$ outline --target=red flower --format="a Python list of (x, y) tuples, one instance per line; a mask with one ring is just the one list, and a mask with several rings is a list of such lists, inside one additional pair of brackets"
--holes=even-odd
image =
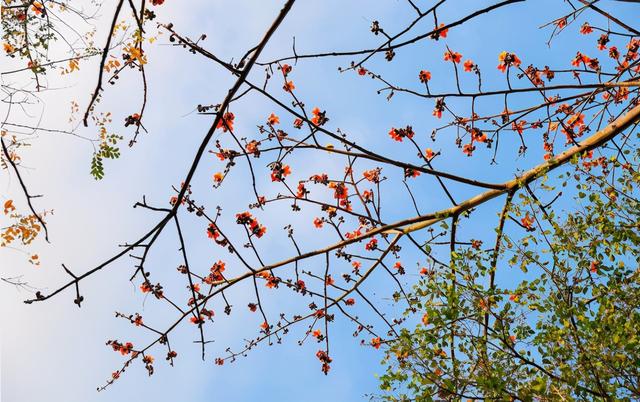
[(376, 169), (367, 170), (363, 172), (363, 175), (365, 179), (369, 181), (374, 183), (378, 183), (380, 182), (380, 178), (379, 176), (380, 172), (380, 168), (376, 168)]
[(200, 324), (204, 323), (204, 318), (202, 314), (199, 317), (193, 316), (190, 318), (190, 322), (197, 325)]
[(375, 250), (377, 247), (377, 239), (373, 238), (365, 245), (365, 249), (369, 251)]
[(432, 149), (431, 148), (427, 148), (425, 151), (425, 155), (427, 159), (427, 160), (431, 160), (434, 156), (434, 153)]
[(470, 157), (471, 156), (472, 156), (474, 149), (475, 151), (475, 146), (471, 143), (467, 144), (466, 143), (463, 147), (463, 153)]
[(360, 67), (357, 71), (360, 76), (362, 76), (366, 75), (367, 71), (365, 68), (361, 67)]
[(278, 116), (273, 113), (271, 113), (267, 120), (267, 124), (272, 125), (279, 124), (280, 122), (280, 120)]
[(407, 178), (414, 178), (420, 175), (420, 172), (417, 170), (410, 168), (405, 168), (404, 171), (404, 177)]
[(425, 83), (431, 80), (431, 72), (430, 72), (426, 70), (421, 70), (419, 74), (419, 78), (421, 83)]
[(475, 65), (472, 60), (468, 59), (470, 60), (466, 60), (463, 66), (464, 66), (464, 71), (467, 72), (471, 72)]
[(216, 128), (222, 128), (223, 132), (232, 131), (233, 131), (234, 114), (230, 112), (226, 112), (218, 122)]
[(271, 179), (274, 182), (279, 182), (283, 181), (285, 177), (291, 174), (291, 170), (289, 165), (284, 165), (280, 162), (276, 162), (272, 164), (272, 168)]
[(390, 137), (396, 141), (401, 142), (402, 142), (405, 137), (409, 138), (409, 139), (413, 138), (414, 134), (415, 134), (411, 126), (407, 126), (404, 128), (399, 129), (393, 128), (392, 127), (390, 131), (389, 132)]
[(370, 343), (375, 349), (379, 349), (381, 345), (381, 341), (380, 337), (376, 337), (371, 339)]
[(220, 235), (217, 229), (217, 227), (214, 223), (210, 223), (207, 229), (207, 236), (212, 239), (216, 240)]
[(322, 219), (317, 217), (316, 217), (313, 222), (315, 227), (318, 228), (322, 228), (324, 223)]
[(311, 118), (311, 122), (315, 125), (320, 126), (324, 125), (328, 120), (325, 115), (327, 113), (323, 111), (321, 111), (318, 107), (314, 107), (312, 111), (313, 117)]
[(442, 113), (445, 109), (446, 104), (443, 98), (437, 98), (435, 106), (432, 115), (440, 119), (442, 117)]
[(460, 63), (462, 56), (460, 53), (451, 51), (449, 48), (444, 54), (444, 60), (447, 61), (451, 61), (454, 63)]
[(342, 200), (342, 199), (346, 199), (348, 195), (348, 189), (344, 183), (330, 182), (329, 187), (334, 189), (334, 198)]
[(249, 303), (248, 306), (249, 310), (252, 312), (256, 312), (257, 308), (257, 305), (253, 303)]
[(297, 189), (296, 196), (298, 198), (304, 198), (306, 194), (310, 193), (309, 192), (306, 188), (303, 182), (299, 182)]
[(507, 68), (511, 66), (519, 67), (521, 63), (520, 59), (514, 54), (504, 51), (500, 53), (498, 58), (500, 63), (497, 67), (501, 72), (506, 72)]
[(295, 128), (299, 129), (301, 128), (303, 124), (303, 120), (299, 118), (296, 118), (293, 124)]
[(533, 226), (532, 226), (534, 222), (534, 218), (528, 214), (530, 213), (528, 211), (525, 216), (521, 220), (522, 225), (524, 226), (527, 231), (532, 231), (534, 230)]
[(285, 83), (283, 87), (284, 91), (288, 92), (292, 92), (295, 88), (295, 86), (293, 83), (293, 81), (285, 81)]
[(143, 293), (147, 293), (151, 291), (152, 291), (152, 287), (150, 283), (146, 281), (140, 285), (140, 288)]
[(286, 76), (292, 71), (292, 67), (291, 66), (287, 64), (283, 64), (281, 68), (282, 71), (285, 76)]
[(584, 55), (579, 52), (577, 52), (575, 57), (572, 61), (571, 64), (574, 66), (578, 67), (582, 64), (586, 64), (585, 65), (589, 63), (591, 59), (585, 55)]
[(355, 304), (355, 300), (353, 298), (349, 298), (345, 300), (345, 304), (348, 306), (351, 306)]
[(580, 33), (585, 35), (593, 32), (593, 30), (589, 24), (590, 23), (586, 22), (581, 26)]

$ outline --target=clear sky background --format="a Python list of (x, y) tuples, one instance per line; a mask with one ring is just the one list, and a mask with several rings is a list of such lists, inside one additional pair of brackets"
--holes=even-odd
[[(139, 346), (152, 338), (113, 316), (114, 311), (140, 312), (147, 322), (173, 322), (175, 313), (142, 296), (137, 283), (129, 283), (133, 262), (124, 258), (82, 284), (85, 302), (80, 310), (72, 303), (73, 293), (69, 291), (47, 302), (28, 306), (21, 302), (30, 295), (5, 284), (0, 285), (1, 309), (1, 402), (197, 401), (358, 401), (377, 391), (376, 373), (382, 373), (382, 352), (359, 344), (360, 338), (352, 338), (354, 324), (339, 318), (331, 328), (332, 368), (329, 376), (322, 375), (315, 353), (321, 347), (311, 341), (299, 346), (305, 327), (292, 331), (281, 345), (260, 345), (246, 357), (218, 368), (212, 361), (229, 346), (238, 349), (245, 339), (256, 335), (261, 320), (246, 311), (246, 303), (253, 298), (251, 287), (239, 287), (230, 297), (237, 311), (208, 327), (208, 335), (215, 340), (202, 363), (195, 326), (183, 325), (170, 341), (180, 354), (173, 369), (164, 364), (163, 349), (157, 351), (156, 373), (149, 379), (142, 365), (136, 364), (113, 386), (101, 394), (95, 391), (123, 361), (103, 343), (108, 339), (130, 340)], [(60, 267), (61, 262), (80, 274), (113, 255), (121, 244), (145, 232), (159, 217), (130, 207), (144, 195), (154, 204), (166, 204), (174, 185), (179, 185), (212, 118), (194, 113), (195, 105), (220, 103), (234, 79), (219, 67), (168, 43), (165, 34), (148, 53), (149, 102), (144, 121), (148, 131), (132, 149), (123, 144), (121, 160), (105, 162), (106, 178), (98, 183), (89, 174), (92, 144), (74, 136), (41, 132), (34, 136), (33, 147), (23, 151), (24, 178), (35, 193), (45, 194), (35, 204), (56, 211), (48, 221), (52, 244), (38, 243), (35, 247), (44, 263), (38, 269), (29, 265), (19, 250), (0, 249), (0, 272), (4, 277), (19, 276), (46, 292), (69, 279)], [(388, 156), (416, 161), (414, 150), (388, 139), (389, 127), (412, 124), (422, 144), (446, 155), (436, 161), (436, 168), (491, 182), (509, 180), (516, 168), (524, 169), (541, 161), (542, 142), (534, 139), (527, 158), (517, 158), (517, 138), (502, 136), (498, 164), (490, 166), (491, 151), (479, 147), (474, 158), (466, 158), (454, 143), (454, 131), (445, 132), (435, 145), (428, 140), (433, 128), (444, 123), (432, 117), (433, 101), (396, 94), (390, 101), (375, 92), (381, 85), (366, 77), (338, 72), (338, 66), (348, 67), (350, 57), (298, 62), (292, 75), (300, 98), (327, 111), (330, 129), (340, 128), (358, 142)], [(595, 55), (594, 35), (587, 40), (576, 34), (580, 24), (570, 26), (571, 32), (546, 45), (550, 31), (538, 27), (568, 12), (565, 1), (543, 0), (512, 5), (450, 30), (446, 41), (425, 41), (398, 50), (395, 61), (389, 65), (380, 53), (365, 66), (404, 86), (421, 89), (416, 75), (423, 68), (433, 72), (433, 91), (454, 87), (451, 66), (442, 60), (445, 45), (480, 64), (487, 89), (505, 87), (500, 72), (495, 69), (498, 54), (505, 49), (519, 55), (525, 65), (568, 67), (578, 45)], [(374, 19), (390, 34), (404, 28), (415, 14), (408, 2), (397, 0), (299, 1), (263, 53), (262, 61), (290, 54), (293, 35), (298, 53), (378, 47), (381, 40), (368, 30)], [(225, 60), (237, 59), (258, 41), (281, 7), (282, 1), (168, 1), (156, 10), (159, 21), (173, 22), (176, 30), (192, 38), (207, 33), (204, 46)], [(81, 61), (79, 73), (64, 79), (51, 72), (50, 91), (42, 93), (41, 109), (33, 112), (42, 127), (69, 130), (78, 124), (67, 122), (72, 99), (85, 107), (96, 78), (97, 60)], [(310, 222), (320, 211), (310, 208), (292, 216), (286, 203), (258, 216), (270, 231), (258, 244), (271, 262), (293, 252), (281, 227), (293, 223), (306, 251), (331, 240), (330, 233), (319, 233)], [(212, 210), (220, 204), (229, 218), (252, 201), (244, 179), (247, 169), (240, 165), (220, 190), (211, 191), (211, 175), (224, 167), (213, 155), (206, 156), (194, 180), (195, 198)], [(137, 77), (130, 72), (105, 93), (98, 110), (114, 112), (113, 132), (131, 135), (121, 124), (125, 116), (137, 111), (140, 93)], [(237, 134), (252, 138), (271, 112), (284, 116), (284, 112), (255, 94), (234, 105)], [(228, 258), (204, 236), (204, 224), (185, 216), (190, 256), (202, 273), (213, 259)], [(149, 261), (155, 281), (170, 281), (180, 260), (174, 237), (163, 234)], [(464, 223), (464, 237), (491, 240), (502, 199), (484, 205), (475, 220)], [(449, 206), (433, 179), (422, 176), (411, 183), (423, 213)], [(295, 180), (320, 172), (340, 172), (345, 165), (301, 155), (291, 161)], [(366, 285), (367, 292), (388, 313), (403, 311), (388, 300), (392, 293), (388, 277), (375, 274)], [(406, 193), (388, 189), (384, 213), (387, 222), (415, 214)], [(438, 16), (445, 24), (495, 1), (461, 0), (448, 2)], [(271, 316), (309, 303), (278, 294), (262, 294)], [(603, 7), (629, 18), (640, 15), (637, 5), (602, 0)], [(1, 200), (21, 197), (13, 177), (1, 172)], [(101, 39), (112, 10), (107, 0), (95, 22)], [(417, 278), (417, 257), (408, 256), (406, 266), (412, 267), (404, 280), (410, 284)], [(479, 190), (452, 184), (457, 200), (476, 194)], [(410, 32), (408, 37), (433, 29), (429, 17)], [(28, 82), (29, 76), (2, 76), (3, 84)], [(265, 173), (259, 186), (263, 193), (276, 194)], [(500, 111), (501, 99), (491, 99), (478, 107)], [(97, 128), (79, 128), (77, 134), (95, 139)], [(2, 58), (2, 71), (14, 68), (15, 61)], [(250, 78), (259, 83), (264, 73), (257, 67)], [(360, 317), (374, 318), (363, 306), (357, 306)], [(467, 76), (462, 82), (469, 90), (476, 84)], [(323, 261), (310, 260), (308, 268), (317, 269)], [(271, 84), (284, 100), (279, 80)], [(425, 10), (433, 1), (416, 1)], [(222, 317), (222, 306), (215, 305), (216, 313)], [(292, 121), (283, 118), (283, 126), (290, 127)], [(396, 179), (400, 172), (387, 172)]]

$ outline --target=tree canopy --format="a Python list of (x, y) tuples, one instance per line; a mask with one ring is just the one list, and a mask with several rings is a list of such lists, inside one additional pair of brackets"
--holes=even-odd
[[(107, 347), (122, 359), (97, 390), (106, 390), (139, 365), (150, 375), (180, 359), (185, 347), (180, 330), (192, 337), (201, 359), (220, 366), (263, 346), (290, 342), (312, 346), (310, 357), (325, 376), (343, 359), (332, 345), (350, 337), (382, 360), (379, 389), (370, 389), (370, 398), (393, 401), (480, 400), (640, 400), (640, 233), (639, 214), (640, 32), (631, 13), (640, 14), (640, 5), (633, 2), (574, 0), (540, 2), (521, 0), (471, 2), (406, 0), (390, 6), (396, 14), (361, 23), (352, 9), (327, 19), (336, 25), (322, 26), (308, 3), (281, 0), (262, 26), (234, 22), (233, 5), (217, 5), (217, 37), (209, 26), (174, 22), (170, 1), (5, 0), (2, 5), (3, 44), (7, 68), (3, 67), (2, 171), (10, 189), (2, 199), (1, 252), (18, 254), (22, 269), (55, 270), (65, 276), (44, 284), (37, 272), (17, 275), (0, 272), (6, 285), (29, 293), (22, 308), (37, 309), (60, 298), (80, 308), (96, 298), (110, 301), (104, 276), (113, 273), (133, 285), (136, 293), (124, 304), (113, 301), (116, 319), (128, 325), (117, 334), (104, 334)], [(39, 152), (52, 152), (74, 160), (74, 166), (108, 198), (133, 185), (140, 197), (131, 199), (141, 230), (127, 231), (117, 244), (93, 244), (91, 259), (42, 258), (43, 251), (83, 236), (61, 239), (64, 223), (56, 219), (55, 208), (31, 181), (36, 176), (49, 180), (47, 168), (30, 169)], [(80, 158), (63, 148), (45, 149), (41, 135), (68, 136), (92, 149)], [(61, 108), (56, 92), (67, 85), (73, 97), (64, 114), (45, 117), (47, 108)], [(250, 36), (245, 47), (226, 48), (224, 34)], [(94, 214), (107, 214), (114, 228), (125, 224), (121, 211), (96, 210)], [(215, 341), (233, 328), (243, 333), (227, 346)], [(140, 175), (151, 160), (163, 167), (158, 174)], [(172, 65), (187, 79), (163, 72)], [(504, 26), (511, 32), (508, 38), (495, 36)], [(343, 21), (355, 23), (358, 36)]]

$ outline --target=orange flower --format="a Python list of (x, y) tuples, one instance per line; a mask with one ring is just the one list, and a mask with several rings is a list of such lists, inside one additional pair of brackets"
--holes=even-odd
[(320, 338), (322, 335), (322, 334), (321, 330), (317, 329), (312, 332), (312, 336), (316, 338)]
[(229, 112), (225, 113), (224, 113), (222, 117), (219, 121), (216, 127), (217, 128), (222, 128), (223, 132), (226, 132), (230, 130), (233, 131), (233, 122), (235, 117), (233, 113)]
[(582, 64), (588, 64), (591, 60), (590, 58), (583, 54), (579, 52), (577, 52), (575, 58), (572, 60), (571, 64), (576, 67), (578, 67)]
[(324, 125), (328, 120), (325, 115), (325, 112), (321, 111), (318, 107), (314, 107), (312, 111), (313, 117), (311, 118), (311, 122), (315, 125), (320, 126)]
[(427, 160), (431, 160), (434, 156), (434, 153), (432, 149), (431, 148), (427, 148), (425, 151), (425, 155), (427, 159)]
[(291, 66), (287, 64), (283, 64), (281, 68), (282, 71), (285, 76), (286, 76), (292, 71), (292, 67)]
[(432, 113), (434, 117), (441, 118), (442, 116), (442, 112), (445, 110), (446, 104), (443, 98), (438, 98), (435, 105), (434, 109)]
[(15, 210), (16, 209), (14, 205), (13, 206), (13, 201), (14, 200), (10, 199), (4, 202), (4, 213), (5, 215)]
[(581, 26), (580, 33), (584, 35), (589, 34), (593, 32), (593, 30), (587, 21)]
[(436, 31), (429, 36), (434, 40), (438, 40), (440, 37), (445, 38), (447, 37), (448, 29), (449, 28), (444, 28), (446, 24), (442, 23), (434, 30)]
[(274, 182), (280, 182), (284, 180), (284, 178), (291, 174), (291, 169), (289, 165), (283, 165), (283, 164), (279, 162), (275, 162), (272, 166), (271, 180)]
[(451, 61), (454, 63), (460, 63), (462, 56), (460, 53), (451, 51), (452, 50), (447, 50), (444, 54), (444, 60), (447, 61)]
[(377, 239), (373, 238), (365, 245), (365, 249), (368, 251), (372, 251), (376, 249), (377, 247)]
[(423, 324), (423, 325), (427, 326), (429, 323), (429, 318), (428, 313), (425, 313), (422, 318), (421, 320)]
[(421, 83), (425, 83), (431, 80), (431, 72), (430, 72), (426, 70), (421, 70), (419, 73), (419, 78)]
[(219, 236), (220, 235), (217, 229), (217, 227), (214, 223), (210, 223), (207, 229), (207, 235), (208, 237), (213, 239), (216, 240)]
[(223, 173), (219, 172), (218, 172), (214, 174), (213, 177), (214, 182), (219, 183), (221, 183), (224, 177)]
[(472, 140), (483, 143), (487, 141), (487, 137), (485, 133), (482, 133), (479, 129), (475, 128), (471, 131), (472, 136)]
[(272, 112), (268, 118), (267, 123), (267, 124), (272, 125), (279, 124), (280, 122), (280, 120), (278, 116), (273, 113)]
[(446, 29), (442, 29), (445, 25), (446, 24), (442, 23), (438, 26), (440, 27), (438, 28), (442, 30), (439, 32), (440, 37), (445, 38), (447, 37), (448, 32), (448, 28)]
[(295, 88), (293, 81), (285, 81), (285, 83), (283, 87), (284, 91), (288, 92), (292, 92)]
[(322, 219), (317, 217), (316, 217), (313, 222), (315, 227), (318, 228), (322, 228), (324, 223)]
[(592, 273), (596, 273), (598, 272), (599, 262), (600, 261), (592, 260), (590, 264), (590, 272)]
[(13, 53), (15, 49), (12, 45), (6, 42), (2, 44), (4, 45), (3, 46), (4, 50), (7, 54)]
[(190, 322), (196, 325), (206, 322), (204, 321), (204, 317), (201, 315), (198, 316), (200, 317), (193, 316), (190, 318)]
[(328, 187), (334, 189), (334, 198), (342, 200), (342, 199), (346, 199), (348, 195), (348, 188), (344, 185), (346, 184), (342, 183), (331, 182)]
[(38, 15), (42, 14), (44, 10), (44, 6), (39, 2), (35, 1), (32, 5), (32, 10), (36, 13), (34, 14)]
[(533, 229), (534, 218), (528, 214), (530, 213), (528, 211), (525, 216), (521, 220), (522, 225), (526, 228), (527, 231), (532, 231)]
[(500, 53), (498, 58), (500, 63), (497, 67), (501, 72), (506, 72), (507, 68), (511, 66), (520, 67), (521, 61), (515, 54), (504, 51)]
[(152, 289), (152, 287), (150, 283), (145, 281), (140, 286), (140, 288), (143, 293), (147, 293), (151, 291)]
[(378, 183), (380, 180), (379, 174), (381, 169), (377, 168), (379, 169), (373, 169), (364, 171), (363, 174), (364, 178), (369, 181), (374, 183)]
[(466, 60), (463, 66), (464, 66), (464, 71), (467, 72), (471, 72), (475, 65), (472, 60), (468, 59), (470, 60)]
[(406, 126), (406, 128), (402, 128), (398, 129), (392, 127), (390, 131), (389, 132), (390, 137), (396, 141), (401, 142), (402, 142), (405, 137), (409, 138), (409, 139), (413, 138), (414, 134), (414, 132), (411, 126)]
[(375, 349), (379, 349), (381, 345), (381, 341), (380, 337), (376, 337), (371, 339), (370, 343)]
[(303, 120), (299, 118), (296, 118), (293, 124), (295, 128), (299, 129), (301, 128), (303, 124)]
[(327, 275), (325, 279), (325, 284), (328, 286), (330, 286), (334, 284), (335, 282), (331, 275)]
[(466, 143), (463, 147), (463, 153), (470, 157), (471, 156), (472, 156), (474, 149), (475, 151), (475, 146), (471, 143), (467, 144)]
[(417, 170), (410, 168), (405, 168), (404, 171), (404, 177), (407, 178), (414, 178), (419, 176), (420, 174), (421, 173)]

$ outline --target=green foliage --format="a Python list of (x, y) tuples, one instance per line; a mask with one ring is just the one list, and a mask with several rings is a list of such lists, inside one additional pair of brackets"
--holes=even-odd
[[(380, 379), (381, 399), (391, 401), (472, 400), (636, 400), (640, 399), (640, 233), (640, 202), (637, 197), (640, 178), (637, 154), (621, 163), (616, 158), (574, 161), (575, 174), (561, 176), (558, 182), (573, 181), (577, 186), (571, 211), (556, 211), (521, 192), (507, 212), (515, 223), (526, 212), (535, 216), (537, 227), (521, 236), (522, 228), (506, 230), (501, 240), (502, 250), (495, 266), (493, 248), (483, 250), (478, 247), (458, 247), (448, 263), (439, 265), (419, 282), (410, 296), (413, 305), (404, 313), (407, 319), (421, 322), (412, 330), (405, 329), (389, 345), (383, 362), (387, 369)], [(495, 269), (495, 282), (492, 287), (490, 278)], [(554, 190), (549, 186), (540, 186), (538, 190)]]
[(103, 159), (118, 159), (120, 156), (120, 150), (116, 145), (118, 141), (123, 139), (124, 137), (113, 134), (105, 135), (97, 151), (93, 153), (91, 164), (91, 175), (97, 180), (104, 178), (104, 172)]

